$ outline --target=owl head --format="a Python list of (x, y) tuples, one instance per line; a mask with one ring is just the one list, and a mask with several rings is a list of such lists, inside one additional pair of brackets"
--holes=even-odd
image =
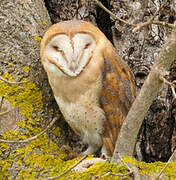
[(78, 76), (82, 71), (88, 64), (92, 58), (94, 51), (98, 49), (103, 52), (104, 47), (107, 45), (107, 40), (103, 33), (95, 26), (91, 23), (79, 20), (73, 21), (64, 21), (57, 24), (53, 25), (48, 29), (43, 38), (41, 44), (41, 57), (43, 65), (52, 68), (57, 68), (63, 73), (68, 76), (73, 77)]

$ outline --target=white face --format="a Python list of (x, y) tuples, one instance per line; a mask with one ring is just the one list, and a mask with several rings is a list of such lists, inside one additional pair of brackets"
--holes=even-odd
[(77, 33), (71, 40), (66, 34), (61, 34), (57, 35), (53, 38), (51, 40), (47, 45), (46, 48), (46, 53), (48, 57), (54, 61), (54, 64), (64, 71), (64, 73), (70, 76), (77, 76), (87, 64), (91, 56), (94, 49), (95, 49), (96, 43), (92, 36), (88, 34), (81, 33)]

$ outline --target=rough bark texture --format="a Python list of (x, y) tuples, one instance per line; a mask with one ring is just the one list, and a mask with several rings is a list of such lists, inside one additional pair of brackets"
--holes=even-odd
[[(172, 152), (171, 149), (172, 144), (171, 140), (173, 136), (173, 127), (175, 120), (171, 114), (172, 104), (172, 98), (170, 92), (167, 85), (162, 86), (160, 89), (157, 97), (154, 101), (149, 110), (141, 127), (136, 148), (138, 159), (143, 160), (149, 162), (158, 160), (165, 161), (168, 159)], [(129, 64), (135, 76), (138, 91), (139, 91), (151, 68), (163, 44), (170, 32), (168, 28), (163, 27), (154, 25), (146, 27), (135, 33), (131, 33), (132, 27), (128, 27), (125, 25), (117, 22), (114, 26), (113, 30), (114, 36), (114, 40), (116, 47), (121, 55)], [(117, 12), (116, 14), (120, 17), (131, 22), (138, 23), (147, 21), (151, 17), (161, 4), (160, 2), (156, 1), (135, 1), (132, 3), (125, 1), (121, 1), (119, 2), (112, 2), (113, 8), (113, 13)], [(174, 12), (174, 5), (173, 1), (168, 1), (165, 7), (158, 15), (156, 19), (167, 22), (173, 23), (176, 18)]]
[(38, 87), (43, 90), (43, 94), (46, 95), (44, 99), (48, 104), (47, 97), (50, 91), (45, 75), (40, 62), (39, 51), (39, 46), (40, 44), (39, 39), (43, 34), (46, 28), (51, 24), (48, 15), (44, 9), (44, 5), (43, 1), (38, 2), (24, 1), (17, 0), (13, 2), (4, 0), (0, 2), (0, 19), (1, 17), (0, 26), (0, 75), (7, 73), (11, 74), (13, 80), (20, 81), (24, 78), (30, 79), (35, 82)]
[[(98, 11), (100, 10), (93, 1), (75, 1), (45, 0), (51, 18), (53, 23), (74, 18), (88, 20), (95, 24), (100, 21), (97, 25), (104, 24), (104, 27), (99, 27), (111, 41), (113, 37), (112, 43), (116, 46), (116, 48), (125, 61), (127, 61), (131, 68), (135, 76), (138, 91), (139, 91), (150, 70), (150, 69), (170, 31), (170, 29), (160, 26), (154, 25), (146, 27), (135, 33), (132, 33), (132, 28), (120, 22), (111, 19), (111, 24), (106, 18), (106, 21), (104, 20), (108, 15)], [(159, 89), (158, 95), (155, 99), (148, 112), (141, 127), (138, 137), (138, 143), (137, 141), (136, 151), (138, 159), (149, 162), (158, 160), (165, 161), (169, 158), (175, 146), (175, 136), (173, 133), (175, 121), (174, 109), (174, 105), (172, 102), (172, 96), (170, 90), (166, 84)], [(112, 1), (101, 0), (102, 3), (108, 7), (117, 15), (121, 18), (129, 22), (138, 23), (144, 22), (148, 20), (160, 6), (163, 3), (157, 0), (153, 1), (128, 1), (124, 0), (118, 1)], [(158, 20), (173, 23), (176, 18), (174, 9), (175, 7), (174, 1), (168, 1), (164, 9), (160, 11), (156, 18)], [(107, 36), (107, 28), (113, 31), (112, 38)], [(108, 29), (108, 33), (110, 36), (111, 32)]]
[(164, 45), (163, 46), (159, 55), (150, 72), (141, 89), (126, 118), (121, 129), (114, 153), (112, 161), (114, 162), (117, 161), (118, 157), (118, 153), (122, 155), (127, 155), (132, 156), (135, 148), (135, 145), (138, 133), (144, 118), (145, 117), (148, 110), (157, 94), (160, 87), (162, 86), (163, 82), (160, 77), (165, 77), (172, 63), (176, 57), (176, 53), (175, 49), (176, 45), (176, 29), (172, 34), (172, 36), (168, 39), (166, 44)]
[[(35, 103), (33, 106), (34, 110), (33, 111), (32, 118), (37, 118), (37, 117), (42, 119), (42, 125), (45, 126), (53, 117), (55, 112), (58, 112), (58, 107), (55, 102), (51, 89), (48, 82), (47, 77), (44, 71), (40, 61), (40, 41), (43, 35), (46, 30), (51, 24), (50, 18), (47, 11), (44, 3), (42, 0), (38, 1), (34, 1), (28, 0), (22, 1), (18, 0), (12, 1), (4, 0), (0, 2), (0, 75), (4, 75), (4, 78), (9, 78), (13, 81), (23, 81), (25, 77), (29, 81), (33, 82), (38, 90), (42, 92), (42, 101), (44, 106), (40, 110), (40, 112), (36, 112), (35, 107)], [(14, 117), (14, 122), (22, 119), (26, 119), (21, 113), (19, 107), (14, 107), (18, 110), (16, 118)], [(1, 119), (7, 118), (6, 121), (12, 121), (10, 114), (7, 114), (1, 117)], [(6, 103), (2, 105), (6, 110)], [(14, 95), (19, 96), (19, 94), (12, 92)], [(0, 127), (6, 129), (12, 129), (7, 127)], [(1, 87), (1, 92), (3, 92), (3, 86)], [(26, 111), (30, 108), (27, 106)], [(31, 87), (31, 91), (35, 88)], [(24, 85), (18, 85), (19, 87)], [(36, 97), (36, 100), (40, 97)], [(15, 104), (19, 105), (18, 103)], [(35, 91), (34, 94), (35, 97)]]
[[(57, 116), (58, 108), (53, 97), (52, 92), (48, 83), (47, 77), (42, 67), (40, 60), (40, 41), (45, 31), (51, 24), (50, 19), (46, 10), (43, 0), (35, 0), (37, 1), (26, 0), (22, 1), (18, 0), (11, 1), (7, 0), (2, 0), (0, 3), (0, 76), (11, 81), (29, 81), (28, 83), (12, 85), (0, 81), (0, 134), (0, 138), (7, 139), (11, 139), (15, 138), (16, 140), (31, 137), (42, 131), (42, 127), (44, 127), (52, 120), (53, 116)], [(37, 154), (41, 157), (45, 155), (51, 147), (45, 135), (39, 138), (41, 143), (45, 143), (47, 146), (42, 149), (37, 149), (40, 145), (40, 143), (36, 143), (36, 147), (34, 149), (34, 141), (26, 144), (17, 144), (19, 143), (12, 144), (0, 143), (0, 179), (7, 179), (11, 177), (13, 179), (19, 178), (30, 179), (34, 179), (34, 177), (31, 173), (35, 168), (29, 173), (30, 169), (33, 165), (29, 168), (29, 163), (25, 163), (24, 157), (33, 157), (33, 160), (39, 163), (36, 156), (32, 156)], [(56, 141), (58, 145), (63, 144), (64, 135), (59, 137), (58, 137), (51, 133), (51, 137)], [(1, 113), (7, 110), (10, 111), (1, 116)], [(7, 130), (16, 130), (15, 132), (11, 131), (4, 132)], [(28, 155), (26, 155), (24, 150), (25, 148)], [(34, 150), (33, 152), (28, 149)], [(19, 155), (16, 154), (18, 151)]]

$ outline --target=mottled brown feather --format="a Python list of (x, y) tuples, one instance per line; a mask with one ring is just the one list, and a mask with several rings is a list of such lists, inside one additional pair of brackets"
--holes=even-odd
[(102, 83), (103, 85), (100, 97), (100, 104), (105, 113), (106, 119), (103, 123), (104, 130), (102, 134), (102, 139), (107, 151), (107, 155), (112, 156), (115, 146), (115, 144), (123, 122), (136, 96), (135, 88), (134, 84), (133, 77), (127, 64), (117, 55), (112, 55), (117, 53), (114, 53), (116, 52), (112, 53), (111, 53), (110, 57), (105, 57), (104, 62), (104, 67), (102, 75)]

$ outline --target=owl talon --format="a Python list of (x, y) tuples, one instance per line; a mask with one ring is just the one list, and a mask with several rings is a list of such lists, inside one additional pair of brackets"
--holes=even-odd
[(86, 151), (83, 152), (83, 155), (87, 155), (94, 154), (97, 150), (98, 149), (92, 146), (89, 146)]

